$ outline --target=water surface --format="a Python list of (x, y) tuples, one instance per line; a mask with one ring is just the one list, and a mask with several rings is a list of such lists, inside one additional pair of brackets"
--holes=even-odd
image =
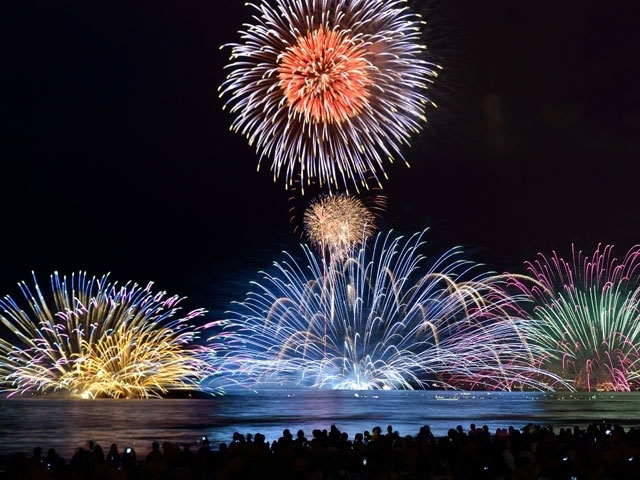
[(604, 419), (627, 426), (640, 425), (640, 393), (554, 394), (532, 393), (467, 393), (423, 391), (405, 392), (396, 391), (368, 392), (291, 390), (264, 390), (258, 393), (244, 391), (210, 399), (120, 400), (87, 400), (60, 398), (16, 399), (0, 399), (0, 457), (16, 451), (30, 452), (38, 444), (45, 451), (52, 447), (68, 459), (76, 448), (85, 445), (88, 440), (98, 441), (106, 450), (113, 441), (121, 447), (132, 446), (145, 455), (154, 440), (182, 443), (193, 443), (206, 434), (214, 446), (221, 442), (229, 442), (235, 430), (243, 434), (261, 432), (270, 440), (278, 438), (285, 427), (293, 431), (302, 428), (309, 437), (314, 428), (328, 428), (332, 423), (351, 435), (380, 425), (384, 430), (389, 423), (402, 435), (415, 435), (421, 426), (429, 425), (435, 435), (446, 435), (448, 429), (460, 424), (467, 428), (470, 423), (488, 426), (491, 430), (512, 425), (518, 429), (529, 423), (562, 426), (585, 425)]

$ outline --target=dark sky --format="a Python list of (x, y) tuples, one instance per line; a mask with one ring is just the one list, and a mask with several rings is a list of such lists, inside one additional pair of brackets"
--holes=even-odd
[[(71, 272), (82, 268), (97, 275), (110, 270), (115, 280), (157, 281), (158, 287), (186, 295), (217, 313), (232, 300), (241, 299), (259, 269), (268, 267), (283, 249), (296, 251), (297, 240), (288, 221), (288, 196), (281, 183), (274, 184), (267, 169), (256, 174), (257, 157), (242, 137), (229, 132), (230, 116), (222, 110), (217, 91), (229, 53), (218, 46), (238, 39), (236, 32), (251, 14), (242, 1), (22, 0), (3, 10), (5, 34), (2, 75), (4, 115), (0, 196), (3, 254), (0, 258), (0, 292), (16, 294), (15, 282), (36, 271), (44, 282), (51, 271)], [(430, 112), (430, 123), (406, 155), (413, 167), (409, 170), (401, 162), (387, 169), (390, 179), (384, 186), (390, 202), (383, 226), (408, 233), (430, 226), (431, 252), (463, 244), (472, 258), (498, 270), (517, 269), (538, 251), (569, 250), (571, 241), (588, 250), (600, 242), (617, 244), (619, 254), (640, 240), (639, 204), (640, 104), (637, 13), (617, 2), (488, 0), (470, 1), (414, 1), (429, 22), (425, 37), (432, 59), (446, 67), (432, 94), (441, 108)]]

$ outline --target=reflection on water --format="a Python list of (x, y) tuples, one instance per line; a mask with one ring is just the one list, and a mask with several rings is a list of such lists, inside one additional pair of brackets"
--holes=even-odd
[(16, 451), (30, 452), (36, 444), (46, 449), (52, 447), (69, 459), (74, 449), (85, 444), (87, 440), (96, 440), (106, 449), (114, 441), (121, 447), (130, 445), (145, 454), (154, 440), (190, 443), (207, 434), (213, 445), (231, 440), (233, 432), (248, 433), (263, 432), (269, 441), (280, 436), (283, 428), (302, 429), (309, 435), (312, 429), (329, 427), (332, 423), (351, 435), (378, 425), (384, 428), (390, 423), (401, 434), (416, 434), (422, 425), (430, 425), (435, 435), (445, 435), (448, 429), (460, 424), (467, 428), (470, 423), (489, 426), (490, 430), (511, 425), (521, 427), (528, 423), (551, 424), (559, 426), (584, 425), (604, 419), (628, 426), (640, 423), (640, 393), (611, 394), (471, 393), (437, 392), (365, 392), (290, 390), (251, 392), (234, 392), (222, 397), (203, 400), (100, 400), (94, 401), (53, 398), (0, 400), (0, 456)]

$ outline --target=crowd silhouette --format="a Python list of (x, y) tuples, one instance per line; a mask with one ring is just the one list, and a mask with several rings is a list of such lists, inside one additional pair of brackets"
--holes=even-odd
[(119, 449), (114, 443), (106, 455), (100, 445), (90, 442), (83, 448), (78, 448), (68, 464), (51, 448), (45, 457), (38, 446), (30, 456), (15, 454), (10, 458), (2, 475), (6, 479), (88, 479), (103, 480), (158, 479), (376, 479), (431, 479), (596, 480), (640, 478), (640, 429), (631, 428), (627, 432), (621, 426), (599, 423), (582, 429), (577, 427), (557, 429), (530, 425), (520, 430), (512, 428), (496, 430), (492, 435), (487, 427), (477, 428), (473, 424), (465, 431), (461, 425), (451, 429), (446, 437), (434, 438), (428, 426), (422, 427), (416, 436), (400, 436), (389, 424), (384, 433), (379, 426), (351, 437), (333, 425), (327, 430), (314, 430), (309, 439), (301, 429), (294, 435), (286, 428), (279, 439), (269, 443), (261, 433), (243, 435), (235, 432), (232, 440), (213, 449), (205, 436), (195, 445), (181, 445), (154, 442), (147, 456), (138, 457), (132, 448)]

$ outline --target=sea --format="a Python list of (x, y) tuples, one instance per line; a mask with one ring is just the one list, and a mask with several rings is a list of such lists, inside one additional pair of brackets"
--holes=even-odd
[(428, 425), (436, 436), (444, 436), (450, 428), (462, 425), (466, 431), (472, 422), (479, 426), (487, 425), (491, 431), (511, 426), (521, 428), (528, 424), (551, 425), (556, 427), (585, 426), (594, 422), (607, 421), (627, 427), (640, 426), (640, 393), (553, 393), (503, 392), (401, 391), (339, 391), (283, 389), (256, 391), (233, 391), (221, 396), (206, 399), (88, 400), (60, 397), (18, 398), (0, 399), (0, 461), (17, 452), (30, 453), (35, 446), (40, 446), (45, 453), (51, 447), (68, 460), (77, 448), (86, 446), (89, 441), (98, 442), (106, 452), (113, 442), (121, 449), (132, 446), (138, 454), (146, 454), (154, 441), (193, 445), (195, 449), (206, 436), (214, 449), (221, 442), (230, 442), (235, 431), (244, 434), (263, 433), (269, 442), (279, 438), (286, 427), (295, 435), (300, 428), (309, 439), (313, 429), (328, 429), (332, 424), (351, 435), (380, 426), (384, 431), (389, 424), (402, 435), (416, 435), (422, 426)]

